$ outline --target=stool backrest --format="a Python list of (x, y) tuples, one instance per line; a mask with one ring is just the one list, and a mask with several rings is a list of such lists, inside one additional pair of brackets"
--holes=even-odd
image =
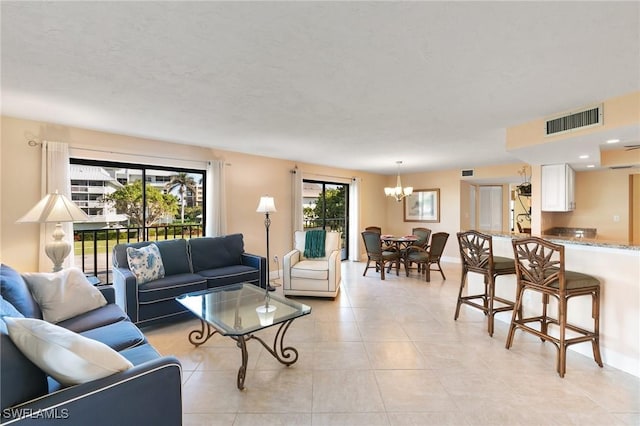
[(488, 271), (493, 271), (494, 267), (493, 262), (492, 236), (473, 230), (470, 231), (458, 232), (457, 236), (463, 268), (473, 272), (484, 273)]
[(541, 288), (552, 287), (564, 292), (565, 283), (564, 246), (552, 243), (537, 237), (531, 237), (512, 241), (514, 253), (516, 269), (516, 273), (518, 280), (525, 283), (529, 286)]

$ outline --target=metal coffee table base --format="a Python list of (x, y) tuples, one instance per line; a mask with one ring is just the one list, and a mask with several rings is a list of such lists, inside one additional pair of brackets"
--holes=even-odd
[[(237, 345), (241, 350), (242, 358), (242, 364), (238, 372), (237, 381), (237, 386), (239, 390), (243, 390), (248, 360), (248, 352), (246, 346), (247, 341), (254, 339), (261, 343), (264, 348), (277, 360), (284, 365), (289, 366), (295, 363), (298, 358), (298, 351), (294, 348), (290, 346), (284, 347), (284, 335), (295, 318), (280, 324), (271, 347), (260, 338), (252, 334), (233, 336), (228, 336), (236, 341)], [(194, 330), (189, 333), (189, 342), (197, 347), (203, 344), (218, 332), (215, 328), (205, 321), (200, 318), (201, 326), (200, 330)]]

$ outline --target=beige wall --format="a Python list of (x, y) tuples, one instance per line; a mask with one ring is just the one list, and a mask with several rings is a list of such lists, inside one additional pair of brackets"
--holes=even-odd
[[(372, 174), (290, 161), (230, 152), (216, 151), (217, 156), (224, 158), (229, 165), (226, 170), (227, 225), (228, 233), (237, 232), (244, 233), (246, 251), (266, 255), (264, 216), (255, 212), (260, 196), (268, 194), (275, 198), (277, 212), (271, 215), (270, 238), (270, 258), (278, 254), (280, 261), (292, 246), (292, 207), (292, 180), (291, 171), (296, 165), (303, 178), (349, 179), (356, 177), (361, 179), (360, 220), (361, 227), (378, 224), (384, 227), (386, 223), (386, 213), (384, 209), (372, 208), (386, 202), (383, 191), (386, 177)], [(358, 239), (360, 253), (365, 252), (360, 238)], [(271, 268), (276, 266), (272, 261)]]
[[(576, 208), (571, 212), (548, 212), (542, 213), (544, 224), (543, 230), (555, 227), (596, 228), (598, 240), (630, 243), (629, 233), (630, 227), (630, 202), (629, 198), (630, 186), (629, 176), (633, 173), (633, 169), (625, 169), (613, 170), (603, 169), (595, 171), (576, 172), (575, 188)], [(618, 216), (619, 220), (614, 222), (614, 216)]]
[[(401, 175), (403, 186), (413, 186), (415, 190), (440, 188), (440, 223), (418, 222), (404, 222), (404, 202), (397, 202), (390, 198), (384, 200), (382, 205), (386, 206), (388, 218), (384, 231), (386, 233), (401, 235), (408, 235), (414, 227), (425, 227), (431, 229), (432, 233), (439, 232), (446, 232), (450, 234), (449, 239), (445, 248), (444, 257), (459, 258), (455, 234), (460, 228), (460, 170), (450, 170), (422, 173)], [(389, 176), (385, 186), (395, 186), (395, 176)]]
[[(614, 129), (619, 127), (638, 124), (640, 115), (640, 92), (636, 92), (607, 100), (603, 102), (603, 111), (604, 117), (602, 126), (597, 126), (571, 132), (570, 137), (575, 137), (609, 129)], [(536, 120), (506, 129), (506, 146), (509, 151), (533, 145), (540, 145), (557, 141), (567, 138), (567, 134), (561, 134), (554, 136), (544, 136), (546, 118), (541, 118)]]
[[(211, 159), (224, 159), (226, 163), (227, 223), (228, 233), (240, 232), (245, 235), (246, 251), (266, 255), (263, 217), (255, 212), (259, 197), (266, 194), (274, 196), (278, 212), (272, 215), (270, 254), (282, 257), (291, 247), (291, 170), (296, 164), (290, 161), (230, 152), (76, 128), (67, 126), (2, 116), (0, 145), (0, 260), (22, 271), (36, 270), (37, 265), (38, 225), (15, 223), (18, 218), (32, 207), (40, 198), (40, 150), (27, 145), (28, 140), (52, 140), (66, 142), (71, 146), (83, 148), (97, 159), (122, 153), (142, 163), (159, 163), (160, 159), (145, 157), (149, 155), (200, 162)], [(360, 226), (380, 225), (385, 233), (406, 235), (416, 226), (425, 226), (436, 232), (443, 231), (451, 234), (443, 256), (456, 261), (459, 256), (454, 234), (460, 230), (472, 207), (468, 205), (468, 185), (495, 179), (495, 183), (522, 183), (518, 172), (523, 163), (475, 168), (473, 180), (462, 182), (459, 169), (402, 175), (403, 184), (418, 189), (440, 188), (440, 223), (403, 222), (403, 204), (384, 196), (383, 187), (395, 185), (395, 175), (386, 176), (301, 163), (297, 164), (303, 175), (334, 177), (346, 179), (357, 178), (361, 181)], [(577, 175), (578, 206), (591, 206), (586, 210), (573, 212), (571, 219), (561, 218), (568, 226), (591, 226), (596, 221), (599, 234), (604, 233), (615, 238), (619, 231), (610, 218), (620, 210), (621, 224), (629, 224), (629, 204), (611, 211), (614, 199), (618, 206), (620, 194), (629, 190), (628, 177), (623, 184), (625, 173), (620, 170), (612, 181), (594, 172), (592, 177)], [(542, 219), (539, 210), (539, 167), (533, 167), (532, 234), (540, 233)], [(601, 189), (603, 195), (591, 198), (593, 186)], [(361, 237), (357, 251), (363, 252)], [(180, 166), (168, 159), (166, 165)]]
[[(211, 159), (224, 159), (229, 165), (226, 169), (227, 217), (227, 233), (240, 232), (244, 234), (246, 251), (266, 255), (264, 216), (255, 212), (260, 196), (267, 194), (274, 196), (278, 212), (272, 215), (272, 224), (270, 230), (270, 256), (277, 255), (282, 259), (283, 254), (289, 251), (291, 244), (291, 170), (295, 164), (289, 161), (243, 154), (82, 129), (66, 126), (3, 116), (0, 145), (1, 158), (0, 177), (0, 245), (1, 261), (23, 271), (33, 271), (37, 269), (38, 237), (38, 224), (15, 224), (16, 220), (33, 206), (40, 198), (40, 149), (28, 145), (28, 141), (54, 140), (69, 143), (70, 147), (78, 147), (95, 158), (122, 160), (128, 156), (133, 160), (141, 163), (164, 164), (171, 166), (183, 166), (190, 161), (202, 162)], [(386, 223), (386, 210), (375, 207), (388, 203), (382, 190), (388, 177), (303, 163), (297, 163), (304, 177), (305, 173), (349, 179), (355, 177), (361, 179), (361, 197), (360, 218), (361, 224)], [(188, 161), (182, 162), (171, 158)]]
[[(38, 263), (37, 259), (39, 231), (39, 224), (16, 224), (16, 220), (30, 209), (41, 197), (40, 193), (41, 179), (40, 148), (27, 145), (29, 140), (39, 141), (46, 140), (65, 142), (71, 145), (102, 150), (92, 154), (97, 158), (110, 155), (105, 150), (126, 153), (133, 155), (144, 154), (162, 155), (201, 161), (210, 155), (210, 150), (191, 146), (170, 144), (139, 138), (130, 137), (80, 129), (62, 125), (17, 119), (2, 116), (0, 148), (1, 154), (0, 183), (1, 193), (0, 202), (1, 219), (0, 226), (0, 244), (3, 262), (9, 264), (22, 271), (31, 271), (36, 270)], [(141, 162), (150, 162), (149, 158), (138, 157)]]
[(640, 165), (640, 149), (635, 149), (629, 150), (625, 148), (620, 148), (620, 149), (600, 151), (600, 164), (604, 167), (612, 167), (621, 166)]
[(460, 230), (468, 230), (473, 228), (475, 226), (471, 222), (472, 217), (471, 212), (472, 207), (475, 209), (475, 206), (471, 205), (470, 194), (472, 190), (472, 186), (469, 182), (465, 181), (460, 181), (460, 216), (459, 220), (460, 226)]

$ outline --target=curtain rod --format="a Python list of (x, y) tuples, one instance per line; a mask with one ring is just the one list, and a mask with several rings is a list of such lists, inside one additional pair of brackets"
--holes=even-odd
[[(351, 180), (354, 176), (348, 177), (350, 176), (339, 176), (327, 175), (315, 173), (311, 173), (302, 171), (303, 176), (312, 177), (324, 178), (337, 179)], [(292, 173), (297, 173), (296, 171), (292, 171)]]
[[(119, 155), (132, 155), (149, 158), (153, 158), (167, 160), (174, 160), (190, 162), (198, 163), (209, 162), (200, 160), (189, 159), (174, 157), (170, 157), (153, 155), (112, 151), (89, 148), (78, 146), (69, 145), (69, 148), (74, 149), (82, 150), (92, 152), (112, 154)], [(43, 142), (38, 142), (34, 140), (29, 140), (28, 145), (32, 147), (41, 146)], [(230, 166), (232, 163), (225, 163), (225, 165)]]

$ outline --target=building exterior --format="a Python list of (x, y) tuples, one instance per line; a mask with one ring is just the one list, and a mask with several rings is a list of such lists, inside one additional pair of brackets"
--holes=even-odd
[[(70, 175), (72, 200), (91, 218), (91, 222), (78, 223), (74, 226), (76, 230), (111, 228), (127, 225), (128, 218), (126, 214), (118, 214), (112, 204), (104, 201), (104, 197), (113, 193), (125, 185), (142, 179), (142, 171), (137, 169), (121, 168), (113, 168), (87, 165), (71, 164)], [(175, 171), (156, 170), (152, 173), (147, 172), (145, 176), (147, 183), (165, 193), (167, 184), (176, 173)], [(190, 207), (202, 205), (203, 195), (202, 184), (194, 176), (197, 186), (196, 194), (187, 189), (185, 196), (184, 205)], [(168, 224), (173, 222), (173, 217), (166, 217), (161, 219), (161, 223)], [(175, 188), (170, 192), (179, 198), (179, 190)]]
[(79, 223), (75, 224), (75, 228), (80, 230), (85, 229), (107, 228), (126, 224), (127, 216), (123, 214), (117, 214), (115, 209), (111, 204), (104, 201), (104, 197), (113, 193), (124, 185), (121, 183), (104, 168), (100, 167), (74, 164), (70, 164), (71, 194), (72, 200), (91, 218), (91, 222)]

